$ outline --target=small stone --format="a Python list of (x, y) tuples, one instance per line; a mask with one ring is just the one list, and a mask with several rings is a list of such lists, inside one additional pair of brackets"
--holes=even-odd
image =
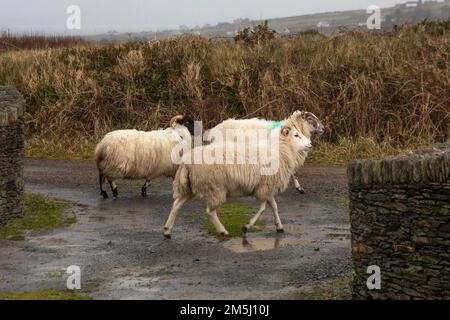
[(403, 245), (394, 244), (392, 247), (392, 250), (395, 252), (400, 252), (411, 253), (415, 252), (415, 247)]
[(369, 254), (374, 252), (373, 248), (372, 248), (369, 246), (362, 244), (356, 244), (358, 245), (354, 245), (352, 248), (353, 253), (360, 254)]

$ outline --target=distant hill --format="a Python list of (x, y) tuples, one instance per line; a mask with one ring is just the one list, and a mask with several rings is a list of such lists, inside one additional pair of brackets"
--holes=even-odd
[[(365, 10), (354, 10), (350, 11), (332, 12), (315, 14), (269, 19), (268, 20), (270, 28), (281, 34), (292, 35), (307, 30), (316, 30), (328, 35), (341, 28), (366, 28), (366, 22), (369, 16)], [(232, 38), (236, 32), (245, 28), (260, 24), (264, 21), (259, 20), (237, 19), (230, 23), (226, 22), (215, 25), (207, 25), (202, 27), (190, 28), (182, 26), (178, 29), (174, 30), (156, 31), (146, 31), (138, 33), (118, 33), (114, 31), (104, 34), (87, 37), (91, 40), (100, 41), (119, 41), (140, 40), (144, 41), (172, 37), (184, 34), (195, 34), (202, 35), (207, 37)], [(388, 8), (382, 8), (381, 12), (382, 18), (382, 28), (388, 30), (394, 25), (398, 25), (407, 23), (414, 24), (426, 19), (431, 20), (448, 19), (450, 16), (450, 0), (440, 0), (423, 2), (415, 1), (410, 1)]]

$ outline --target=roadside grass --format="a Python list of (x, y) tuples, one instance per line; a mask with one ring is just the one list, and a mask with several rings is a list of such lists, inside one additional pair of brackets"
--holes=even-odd
[(0, 239), (6, 239), (15, 236), (21, 236), (25, 230), (36, 230), (49, 229), (71, 225), (76, 222), (75, 216), (65, 214), (64, 210), (69, 206), (64, 203), (56, 201), (48, 197), (41, 195), (27, 193), (25, 194), (24, 209), (24, 213), (22, 217), (14, 219), (4, 226), (0, 226)]
[(314, 284), (310, 286), (305, 286), (300, 288), (298, 292), (282, 297), (287, 300), (352, 300), (351, 278), (352, 280), (351, 274), (343, 277), (324, 281), (319, 284)]
[[(94, 160), (94, 152), (96, 144), (96, 139), (80, 135), (76, 137), (53, 137), (49, 138), (35, 137), (30, 137), (25, 140), (25, 157), (32, 159), (43, 159), (66, 160), (77, 160), (90, 161)], [(97, 142), (101, 140), (99, 138)]]
[(374, 140), (370, 138), (365, 138), (351, 139), (344, 137), (339, 137), (336, 143), (322, 142), (317, 143), (308, 155), (307, 162), (310, 163), (316, 163), (332, 165), (343, 165), (353, 160), (369, 158), (376, 158), (394, 155), (407, 152), (411, 150), (411, 148), (398, 148), (387, 142), (378, 143)]
[(279, 37), (253, 45), (235, 41), (212, 41), (206, 37), (187, 35), (157, 41), (125, 43), (40, 50), (16, 50), (0, 54), (0, 85), (16, 87), (27, 101), (25, 127), (29, 137), (46, 137), (56, 135), (97, 137), (116, 128), (137, 128), (145, 130), (167, 126), (170, 119), (177, 114), (186, 114), (211, 126), (231, 117), (242, 118), (261, 117), (275, 120), (284, 118), (297, 109), (313, 112), (324, 124), (327, 129), (321, 140), (335, 144), (340, 136), (355, 138), (369, 137), (378, 142), (390, 138), (394, 146), (412, 146), (424, 139), (428, 143), (441, 142), (448, 138), (448, 74), (449, 21), (428, 22), (413, 26), (400, 26), (387, 33), (364, 32), (360, 30), (343, 31), (329, 37), (304, 32), (292, 38)]
[(93, 297), (86, 295), (79, 294), (72, 291), (59, 289), (44, 289), (44, 290), (24, 292), (0, 292), (0, 300), (93, 300)]
[[(330, 165), (344, 165), (353, 160), (367, 158), (371, 158), (388, 156), (410, 151), (410, 148), (397, 148), (388, 143), (378, 143), (369, 138), (365, 138), (351, 139), (342, 137), (335, 143), (324, 142), (322, 141), (318, 142), (308, 156), (307, 162)], [(30, 137), (26, 139), (25, 148), (25, 157), (32, 159), (80, 160), (85, 161), (94, 161), (94, 151), (96, 144), (100, 141), (101, 137), (98, 138), (79, 135), (74, 137)]]
[[(242, 229), (244, 225), (248, 223), (252, 216), (256, 211), (254, 207), (250, 205), (247, 205), (235, 202), (230, 202), (221, 206), (217, 211), (218, 216), (222, 223), (230, 234), (227, 238), (219, 235), (216, 230), (212, 223), (210, 223), (206, 218), (204, 227), (209, 233), (214, 235), (222, 240), (226, 239), (230, 237), (235, 237), (242, 236)], [(261, 220), (258, 220), (254, 227), (249, 230), (249, 232), (257, 232), (262, 230), (265, 226), (265, 222)]]

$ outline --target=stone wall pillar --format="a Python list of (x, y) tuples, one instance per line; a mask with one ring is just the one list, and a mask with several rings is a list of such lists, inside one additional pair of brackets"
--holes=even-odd
[(23, 209), (23, 199), (24, 185), (23, 178), (24, 118), (25, 101), (18, 91), (12, 88), (0, 87), (0, 225), (4, 224), (12, 218), (22, 215)]
[[(357, 299), (450, 299), (450, 142), (425, 148), (409, 154), (393, 157), (352, 162), (348, 167), (352, 240), (352, 254), (355, 273), (353, 284), (353, 295)], [(366, 284), (368, 277), (367, 268), (373, 264), (381, 268), (381, 290), (369, 290)]]

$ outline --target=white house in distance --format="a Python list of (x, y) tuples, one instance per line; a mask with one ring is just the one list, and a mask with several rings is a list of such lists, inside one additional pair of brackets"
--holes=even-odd
[[(405, 7), (409, 8), (413, 7), (417, 7), (419, 2), (419, 0), (411, 0), (413, 1), (408, 1), (405, 3)], [(441, 3), (445, 1), (443, 0), (422, 0), (422, 3), (429, 2), (437, 2)]]
[(320, 21), (317, 25), (318, 28), (330, 27), (330, 23), (326, 21)]
[(405, 3), (405, 7), (409, 8), (416, 7), (417, 7), (418, 3), (418, 1), (409, 1)]

